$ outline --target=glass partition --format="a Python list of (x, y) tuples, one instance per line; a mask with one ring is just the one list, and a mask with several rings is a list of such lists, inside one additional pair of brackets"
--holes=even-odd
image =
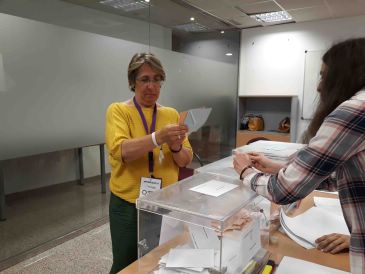
[[(107, 106), (112, 102), (125, 100), (134, 96), (128, 89), (127, 66), (134, 53), (151, 51), (160, 58), (167, 72), (167, 79), (161, 91), (160, 103), (175, 108), (179, 111), (205, 106), (213, 109), (207, 123), (189, 137), (195, 151), (206, 164), (229, 155), (235, 145), (239, 39), (240, 34), (213, 18), (187, 6), (180, 1), (154, 0), (144, 3), (142, 8), (130, 11), (117, 9), (112, 5), (104, 4), (112, 1), (2, 0), (0, 6), (0, 174), (0, 217), (5, 220), (0, 222), (0, 270), (28, 256), (30, 251), (34, 254), (103, 222), (108, 222), (108, 208), (109, 192), (102, 193), (100, 186), (100, 153), (98, 145), (104, 142), (104, 119)], [(80, 176), (86, 177), (80, 185)], [(221, 26), (226, 31), (221, 34)], [(107, 164), (107, 172), (111, 171)]]

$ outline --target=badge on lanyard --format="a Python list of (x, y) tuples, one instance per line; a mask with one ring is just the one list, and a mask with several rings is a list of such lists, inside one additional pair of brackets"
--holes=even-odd
[[(151, 151), (149, 152), (148, 153), (148, 157), (149, 173), (152, 175), (149, 177), (141, 177), (140, 188), (140, 197), (157, 190), (161, 188), (162, 184), (162, 179), (160, 178), (155, 178), (153, 177), (154, 165), (153, 152)], [(133, 101), (139, 113), (143, 123), (146, 133), (147, 134), (154, 132), (157, 118), (157, 109), (156, 105), (155, 103), (154, 107), (151, 126), (150, 125), (150, 130), (149, 132), (147, 122), (143, 113), (142, 109), (134, 97)], [(163, 159), (162, 145), (160, 148), (159, 162), (160, 160), (160, 163)]]
[(139, 197), (145, 196), (150, 193), (155, 191), (161, 189), (162, 184), (162, 180), (161, 178), (147, 177), (141, 177), (140, 189), (140, 193)]

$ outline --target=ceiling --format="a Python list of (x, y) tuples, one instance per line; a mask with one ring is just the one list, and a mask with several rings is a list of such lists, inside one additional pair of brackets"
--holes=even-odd
[[(285, 10), (293, 17), (292, 23), (344, 17), (356, 16), (365, 14), (365, 0), (150, 0), (150, 9), (147, 7), (141, 9), (130, 11), (126, 11), (103, 4), (99, 3), (101, 0), (63, 0), (63, 1), (84, 6), (95, 9), (147, 21), (174, 29), (180, 29), (190, 31), (210, 31), (234, 29), (241, 29), (264, 26), (248, 16), (254, 14)], [(139, 2), (143, 2), (143, 0), (119, 0), (121, 3), (134, 1)], [(195, 17), (194, 21), (190, 21), (190, 17)]]

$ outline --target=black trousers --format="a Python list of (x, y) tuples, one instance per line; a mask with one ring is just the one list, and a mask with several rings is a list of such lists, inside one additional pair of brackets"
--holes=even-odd
[[(110, 230), (111, 234), (113, 258), (113, 264), (110, 273), (115, 274), (133, 262), (138, 259), (138, 253), (137, 242), (138, 238), (137, 233), (137, 212), (135, 204), (127, 202), (111, 193), (110, 199), (109, 210)], [(140, 240), (145, 239), (146, 248), (140, 248), (140, 256), (143, 256), (159, 245), (160, 232), (161, 228), (162, 217), (158, 214), (154, 214), (144, 211), (140, 211)]]
[(111, 193), (110, 199), (109, 210), (110, 230), (112, 243), (113, 263), (110, 273), (115, 274), (133, 262), (137, 259), (137, 211), (135, 205), (120, 198)]

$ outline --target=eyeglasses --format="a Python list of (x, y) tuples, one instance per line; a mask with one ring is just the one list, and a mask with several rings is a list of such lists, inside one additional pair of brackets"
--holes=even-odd
[(163, 81), (162, 79), (158, 78), (154, 79), (146, 78), (138, 78), (135, 80), (139, 82), (143, 85), (147, 85), (149, 84), (156, 85), (162, 85)]

